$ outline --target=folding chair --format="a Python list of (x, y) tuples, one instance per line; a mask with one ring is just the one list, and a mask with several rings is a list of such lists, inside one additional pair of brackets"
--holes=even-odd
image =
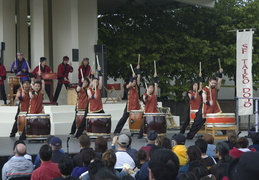
[[(108, 101), (113, 101), (114, 104), (117, 101), (121, 101), (122, 103), (122, 100), (120, 96), (121, 90), (121, 84), (119, 83), (115, 83), (113, 84), (107, 84), (107, 88), (106, 86), (105, 89), (107, 92), (107, 97), (104, 103), (106, 103)], [(112, 97), (112, 92), (114, 92), (116, 97)]]

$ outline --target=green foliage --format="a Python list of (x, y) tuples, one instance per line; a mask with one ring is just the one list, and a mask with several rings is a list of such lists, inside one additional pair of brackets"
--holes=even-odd
[[(225, 78), (229, 77), (230, 80), (235, 80), (236, 52), (236, 32), (227, 32), (230, 30), (254, 28), (258, 29), (259, 5), (259, 1), (238, 0), (220, 0), (212, 9), (195, 6), (189, 6), (178, 8), (176, 3), (162, 6), (155, 6), (149, 3), (138, 5), (129, 2), (115, 11), (100, 15), (99, 22), (99, 44), (105, 44), (107, 49), (108, 71), (109, 76), (113, 78), (125, 78), (131, 76), (130, 64), (137, 65), (137, 60), (138, 54), (141, 54), (141, 65), (143, 81), (152, 82), (154, 70), (153, 65), (155, 59), (157, 62), (157, 71), (159, 78), (159, 85), (162, 91), (162, 96), (167, 96), (176, 100), (183, 100), (182, 92), (188, 90), (192, 81), (197, 80), (199, 71), (199, 61), (202, 65), (202, 73), (205, 79), (216, 74), (218, 67), (218, 58), (221, 58), (221, 63), (224, 70)], [(253, 65), (254, 83), (257, 87), (259, 80), (258, 72), (259, 54), (258, 42), (259, 44), (259, 39), (255, 30), (254, 37), (254, 46)]]

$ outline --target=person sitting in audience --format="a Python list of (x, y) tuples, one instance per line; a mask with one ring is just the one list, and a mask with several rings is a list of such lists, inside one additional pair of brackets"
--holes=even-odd
[(145, 150), (141, 149), (137, 152), (137, 166), (135, 166), (139, 169), (140, 169), (142, 165), (146, 162), (147, 158), (147, 154)]
[(26, 153), (26, 147), (24, 144), (20, 143), (19, 143), (15, 146), (14, 155), (10, 160), (9, 160), (5, 163), (2, 169), (2, 180), (7, 180), (13, 178), (19, 178), (26, 177), (30, 177), (33, 171), (33, 166), (32, 162), (24, 157), (24, 156)]
[(73, 157), (74, 168), (75, 167), (81, 167), (83, 166), (83, 162), (82, 159), (84, 151), (86, 151), (88, 149), (94, 150), (90, 147), (91, 145), (91, 140), (89, 136), (87, 135), (82, 135), (78, 138), (79, 142), (80, 152)]
[(208, 143), (206, 144), (208, 144), (206, 153), (207, 155), (213, 157), (216, 161), (215, 157), (216, 159), (217, 157), (215, 153), (215, 148), (216, 146), (214, 144), (214, 136), (213, 138), (212, 134), (205, 133), (202, 138)]
[(235, 147), (237, 147), (236, 142), (237, 144), (237, 135), (235, 131), (236, 130), (227, 130), (226, 134), (227, 138), (226, 142), (225, 140), (224, 142), (228, 144), (230, 150), (234, 148)]
[(79, 178), (71, 176), (71, 175), (73, 168), (73, 162), (71, 158), (67, 156), (63, 156), (58, 163), (58, 167), (62, 175), (63, 176), (53, 179), (54, 180), (79, 180)]
[(156, 151), (151, 155), (149, 163), (149, 179), (154, 180), (175, 180), (177, 176), (179, 168), (179, 161), (176, 155), (172, 151), (165, 149), (160, 149)]
[(94, 160), (96, 156), (95, 152), (91, 149), (86, 149), (88, 150), (83, 151), (83, 158), (82, 156), (83, 166), (81, 167), (75, 167), (72, 172), (72, 176), (77, 177), (79, 178), (81, 175), (82, 174), (87, 171), (88, 171), (88, 167), (92, 159), (93, 160)]
[(148, 144), (145, 146), (143, 146), (139, 149), (142, 149), (146, 151), (149, 156), (149, 152), (152, 147), (153, 146), (155, 145), (155, 141), (157, 137), (158, 136), (156, 131), (152, 130), (147, 133), (147, 138)]
[(259, 151), (259, 132), (252, 134), (252, 139), (253, 145), (251, 145), (250, 144), (249, 149), (254, 148), (258, 153)]
[(107, 139), (102, 136), (98, 136), (95, 141), (95, 145), (94, 150), (96, 154), (96, 158), (100, 159), (102, 158), (102, 154), (108, 149), (107, 140)]
[(229, 153), (232, 157), (237, 158), (241, 156), (244, 152), (257, 151), (254, 148), (250, 149), (248, 147), (249, 143), (247, 139), (248, 138), (242, 137), (238, 139), (236, 145), (237, 145), (237, 149), (235, 146), (233, 149), (231, 149)]
[(99, 160), (100, 159), (96, 159), (90, 163), (88, 169), (88, 171), (82, 175), (82, 180), (98, 180), (96, 179), (95, 179), (95, 175), (96, 175), (102, 171), (100, 170), (106, 169), (105, 165), (104, 165), (103, 161)]
[(169, 139), (166, 137), (162, 135), (160, 136), (158, 136), (155, 141), (155, 145), (158, 146), (160, 146), (170, 150), (172, 149), (172, 145), (170, 139)]
[[(13, 147), (13, 153), (15, 150), (16, 145), (22, 143), (20, 144), (24, 144), (26, 146), (25, 142), (22, 140), (16, 140)], [(26, 153), (24, 156), (25, 158), (31, 161), (32, 161), (32, 159), (31, 155), (30, 155)], [(9, 160), (15, 155), (10, 155), (12, 156), (9, 156), (8, 160)]]
[(180, 133), (175, 136), (174, 137), (173, 142), (174, 146), (173, 146), (172, 150), (177, 156), (179, 160), (180, 166), (184, 166), (187, 162), (187, 156), (186, 152), (187, 150), (185, 146), (185, 143), (186, 139), (184, 135)]
[(58, 164), (56, 163), (51, 162), (52, 154), (52, 150), (50, 146), (46, 144), (45, 144), (43, 145), (42, 145), (39, 152), (40, 156), (40, 158), (42, 162), (40, 166), (40, 167), (33, 171), (31, 178), (31, 180), (48, 180), (56, 178), (62, 176), (60, 171), (58, 167)]
[(210, 171), (214, 176), (215, 174), (216, 179), (222, 179), (225, 175), (226, 177), (227, 173), (228, 165), (232, 162), (233, 158), (233, 157), (229, 155), (229, 145), (224, 142), (218, 142), (216, 145), (216, 154), (219, 160), (217, 164), (212, 166), (211, 170)]
[(201, 150), (201, 156), (206, 164), (207, 166), (208, 171), (213, 165), (217, 164), (214, 158), (210, 156), (206, 155), (207, 147), (208, 144), (207, 143), (204, 139), (199, 139), (195, 141), (195, 145)]

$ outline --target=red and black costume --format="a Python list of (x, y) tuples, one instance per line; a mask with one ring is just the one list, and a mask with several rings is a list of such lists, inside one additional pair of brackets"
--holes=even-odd
[(94, 98), (95, 93), (95, 89), (94, 89), (90, 87), (89, 89), (91, 93), (91, 95), (93, 96), (89, 97), (89, 101), (88, 112), (91, 113), (99, 113), (104, 112), (103, 110), (103, 106), (101, 98), (101, 93), (99, 88), (96, 89), (97, 97), (98, 98)]
[(81, 83), (82, 75), (81, 76), (81, 71), (82, 69), (83, 77), (85, 77), (90, 78), (91, 74), (91, 69), (90, 65), (85, 65), (87, 66), (80, 65), (78, 69), (78, 83)]
[(33, 92), (35, 91), (32, 92), (34, 96), (32, 97), (34, 98), (30, 99), (30, 104), (28, 112), (28, 114), (44, 114), (43, 105), (43, 93), (41, 91), (37, 92)]
[(67, 81), (63, 78), (67, 78), (68, 80), (68, 74), (72, 72), (73, 72), (73, 67), (68, 64), (62, 63), (60, 65), (59, 63), (57, 75), (58, 82), (54, 97), (54, 102), (57, 102), (63, 83), (67, 89), (68, 86), (69, 84), (69, 81)]
[(155, 94), (153, 93), (150, 95), (149, 96), (146, 92), (144, 95), (149, 98), (146, 99), (146, 100), (144, 113), (158, 113), (157, 106), (157, 98)]
[[(51, 87), (52, 83), (53, 85), (52, 80), (44, 80), (45, 82), (45, 90), (50, 100), (52, 98), (50, 98), (51, 96), (50, 94), (51, 90), (50, 91)], [(44, 66), (44, 68), (41, 64), (40, 66), (40, 69), (41, 73), (50, 73), (52, 72), (51, 68), (47, 65)], [(40, 79), (39, 75), (38, 74), (39, 70), (39, 66), (36, 66), (32, 73), (33, 75), (36, 79)]]
[(4, 102), (4, 104), (7, 104), (7, 98), (5, 90), (4, 81), (6, 78), (6, 71), (5, 66), (0, 63), (0, 88), (1, 96)]

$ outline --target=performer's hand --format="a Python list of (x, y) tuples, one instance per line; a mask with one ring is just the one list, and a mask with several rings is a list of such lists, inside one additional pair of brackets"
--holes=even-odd
[(97, 70), (98, 69), (99, 72), (101, 70), (101, 66), (98, 66)]
[(112, 145), (113, 143), (115, 146), (116, 142), (117, 144), (118, 136), (114, 136), (112, 141)]
[(19, 75), (21, 74), (21, 71), (20, 71), (16, 74)]
[(155, 77), (157, 77), (157, 73), (155, 71), (154, 76)]
[(0, 80), (2, 80), (2, 77), (0, 77)]
[(64, 79), (65, 81), (69, 81), (65, 76)]
[(213, 106), (213, 101), (212, 100), (208, 101), (210, 102), (210, 106)]
[(136, 69), (140, 69), (140, 65), (138, 64), (136, 67)]
[(22, 69), (23, 72), (26, 72), (26, 69)]
[(220, 73), (223, 73), (223, 69), (221, 67), (219, 70)]
[(82, 76), (81, 81), (83, 84), (84, 79)]
[(136, 75), (135, 73), (132, 73), (132, 74), (133, 79)]

